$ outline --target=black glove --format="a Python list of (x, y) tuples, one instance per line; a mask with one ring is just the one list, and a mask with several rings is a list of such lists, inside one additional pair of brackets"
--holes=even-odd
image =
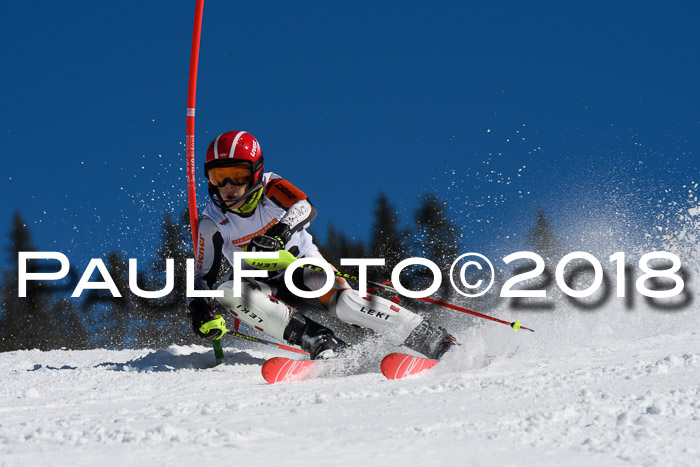
[(290, 230), (288, 225), (283, 223), (277, 223), (265, 232), (265, 234), (256, 237), (251, 240), (248, 251), (263, 252), (273, 252), (285, 249), (286, 244), (288, 243), (292, 236), (292, 232)]
[(197, 298), (188, 304), (188, 313), (192, 320), (192, 326), (195, 333), (199, 336), (206, 339), (213, 340), (221, 335), (221, 331), (214, 329), (204, 334), (199, 328), (204, 324), (216, 318), (209, 303), (204, 298)]

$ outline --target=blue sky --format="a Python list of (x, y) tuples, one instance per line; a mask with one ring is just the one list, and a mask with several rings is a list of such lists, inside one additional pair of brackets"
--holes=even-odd
[[(480, 245), (521, 240), (542, 207), (559, 229), (613, 202), (647, 220), (674, 200), (685, 203), (698, 178), (700, 39), (696, 22), (700, 8), (696, 2), (295, 2), (231, 2), (205, 1), (197, 99), (196, 148), (199, 175), (206, 147), (219, 132), (248, 129), (261, 141), (267, 169), (277, 172), (304, 190), (320, 210), (315, 229), (324, 236), (328, 223), (358, 238), (367, 238), (376, 194), (383, 189), (408, 224), (420, 195), (435, 193), (447, 202), (470, 250), (480, 251)], [(82, 263), (116, 249), (133, 258), (148, 254), (164, 213), (185, 208), (184, 148), (188, 66), (195, 1), (153, 1), (141, 2), (15, 2), (5, 5), (2, 21), (2, 112), (0, 127), (3, 152), (1, 227), (4, 248), (13, 210), (19, 210), (30, 227), (39, 250), (57, 250)], [(197, 196), (201, 207), (207, 200), (206, 185), (200, 182)]]

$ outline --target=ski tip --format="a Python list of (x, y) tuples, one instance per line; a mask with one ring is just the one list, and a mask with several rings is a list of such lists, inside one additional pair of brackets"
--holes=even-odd
[(265, 362), (261, 369), (262, 376), (268, 383), (273, 384), (284, 382), (299, 381), (307, 378), (310, 374), (312, 367), (318, 361), (304, 360), (294, 360), (283, 357), (273, 357)]
[[(276, 382), (274, 378), (273, 373), (277, 373), (279, 371), (271, 367), (276, 366), (278, 362), (278, 358), (271, 358), (266, 361), (263, 365), (261, 369), (261, 373), (263, 377), (268, 383), (273, 384)], [(269, 370), (273, 369), (273, 371)]]
[(412, 355), (397, 353), (391, 353), (382, 360), (380, 367), (383, 376), (391, 380), (400, 379), (420, 373), (433, 367), (437, 362), (437, 360), (411, 356)]

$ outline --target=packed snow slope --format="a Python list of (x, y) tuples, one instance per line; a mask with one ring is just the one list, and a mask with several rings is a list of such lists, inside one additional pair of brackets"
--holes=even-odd
[(174, 347), (159, 350), (23, 351), (0, 354), (0, 370), (4, 376), (0, 392), (0, 465), (216, 465), (383, 465), (424, 466), (450, 462), (463, 466), (504, 465), (649, 465), (700, 466), (700, 329), (696, 307), (670, 315), (649, 310), (607, 314), (527, 315), (522, 322), (538, 330), (533, 334), (490, 324), (462, 329), (457, 335), (463, 343), (428, 374), (401, 381), (388, 381), (377, 371), (382, 354), (392, 349), (370, 342), (343, 367), (303, 382), (268, 385), (259, 374), (264, 359), (279, 353), (266, 347), (226, 348), (226, 365), (214, 366), (213, 352), (207, 347)]

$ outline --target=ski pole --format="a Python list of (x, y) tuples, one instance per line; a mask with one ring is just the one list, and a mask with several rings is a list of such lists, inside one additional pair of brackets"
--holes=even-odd
[[(520, 321), (510, 322), (496, 318), (462, 307), (434, 299), (427, 297), (417, 298), (418, 300), (465, 313), (481, 318), (508, 325), (516, 332), (520, 329), (522, 329), (534, 332), (534, 330), (520, 325)], [(379, 283), (371, 281), (367, 281), (368, 284), (386, 289), (393, 292), (397, 292), (395, 288), (389, 285), (390, 282)], [(339, 271), (335, 271), (336, 276), (356, 281), (359, 281), (359, 278)], [(319, 271), (323, 271), (323, 268), (312, 265), (303, 265), (303, 267)]]
[(520, 325), (520, 321), (510, 322), (496, 318), (471, 310), (455, 305), (427, 297), (418, 299), (422, 301), (458, 311), (473, 315), (474, 316), (500, 323), (508, 325), (513, 328), (515, 333), (519, 329), (527, 330), (531, 332), (536, 332), (532, 329)]
[(297, 348), (274, 342), (248, 335), (233, 331), (229, 331), (229, 334), (234, 337), (262, 344), (276, 347), (280, 349), (305, 355), (309, 355), (309, 353), (303, 350)]
[[(207, 334), (212, 331), (218, 331), (220, 332), (219, 336), (212, 341), (215, 352), (216, 359), (218, 364), (223, 362), (223, 350), (221, 342), (221, 338), (228, 333), (233, 337), (259, 343), (265, 345), (274, 346), (280, 349), (300, 354), (309, 355), (309, 353), (303, 350), (297, 348), (274, 342), (253, 336), (243, 334), (235, 330), (230, 330), (226, 328), (223, 316), (217, 315), (211, 320), (203, 324), (199, 329), (203, 334)], [(216, 355), (217, 348), (222, 356)]]

